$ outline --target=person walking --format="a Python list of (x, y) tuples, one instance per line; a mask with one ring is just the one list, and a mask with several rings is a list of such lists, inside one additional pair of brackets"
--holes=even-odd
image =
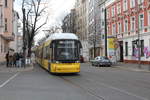
[(24, 67), (25, 69), (25, 56), (24, 58), (23, 53), (20, 53), (20, 61), (21, 67)]
[(9, 55), (8, 60), (9, 58), (9, 64), (11, 68), (13, 65), (13, 55)]
[(20, 57), (18, 53), (16, 53), (16, 67), (19, 67), (19, 63)]
[(6, 67), (9, 67), (9, 50), (6, 54), (5, 58), (6, 60)]
[(13, 56), (13, 67), (16, 67), (16, 53), (14, 53)]
[(22, 64), (23, 57), (22, 53), (19, 53), (19, 58), (20, 56), (19, 63), (20, 67), (22, 67), (23, 62)]

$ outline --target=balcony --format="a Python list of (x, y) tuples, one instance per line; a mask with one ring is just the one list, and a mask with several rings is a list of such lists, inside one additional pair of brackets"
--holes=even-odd
[(1, 0), (0, 2), (0, 6), (3, 6), (3, 1)]
[(14, 37), (15, 36), (11, 35), (0, 34), (0, 36), (6, 40), (7, 41), (14, 41)]

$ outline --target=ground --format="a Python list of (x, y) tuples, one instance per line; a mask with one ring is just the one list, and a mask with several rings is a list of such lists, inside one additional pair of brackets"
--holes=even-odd
[(115, 66), (111, 67), (93, 67), (88, 63), (84, 64), (81, 64), (81, 72), (77, 74), (59, 75), (53, 75), (49, 73), (40, 67), (39, 65), (35, 64), (33, 69), (28, 70), (24, 71), (16, 71), (18, 72), (13, 71), (8, 72), (0, 71), (0, 100), (150, 100), (150, 94), (149, 96), (150, 90), (150, 74), (149, 72), (139, 71), (128, 70), (120, 68)]

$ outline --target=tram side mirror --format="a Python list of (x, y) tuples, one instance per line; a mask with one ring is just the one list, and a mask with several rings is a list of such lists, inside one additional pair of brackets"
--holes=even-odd
[(52, 42), (50, 45), (50, 48), (52, 48)]
[(82, 45), (80, 41), (78, 41), (78, 43), (80, 47), (81, 49), (82, 47)]
[(50, 44), (50, 48), (53, 48), (54, 41), (53, 40)]

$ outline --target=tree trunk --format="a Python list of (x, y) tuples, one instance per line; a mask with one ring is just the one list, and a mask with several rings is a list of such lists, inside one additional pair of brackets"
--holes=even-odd
[(28, 57), (31, 57), (31, 53), (32, 53), (31, 49), (32, 45), (32, 41), (28, 46)]

